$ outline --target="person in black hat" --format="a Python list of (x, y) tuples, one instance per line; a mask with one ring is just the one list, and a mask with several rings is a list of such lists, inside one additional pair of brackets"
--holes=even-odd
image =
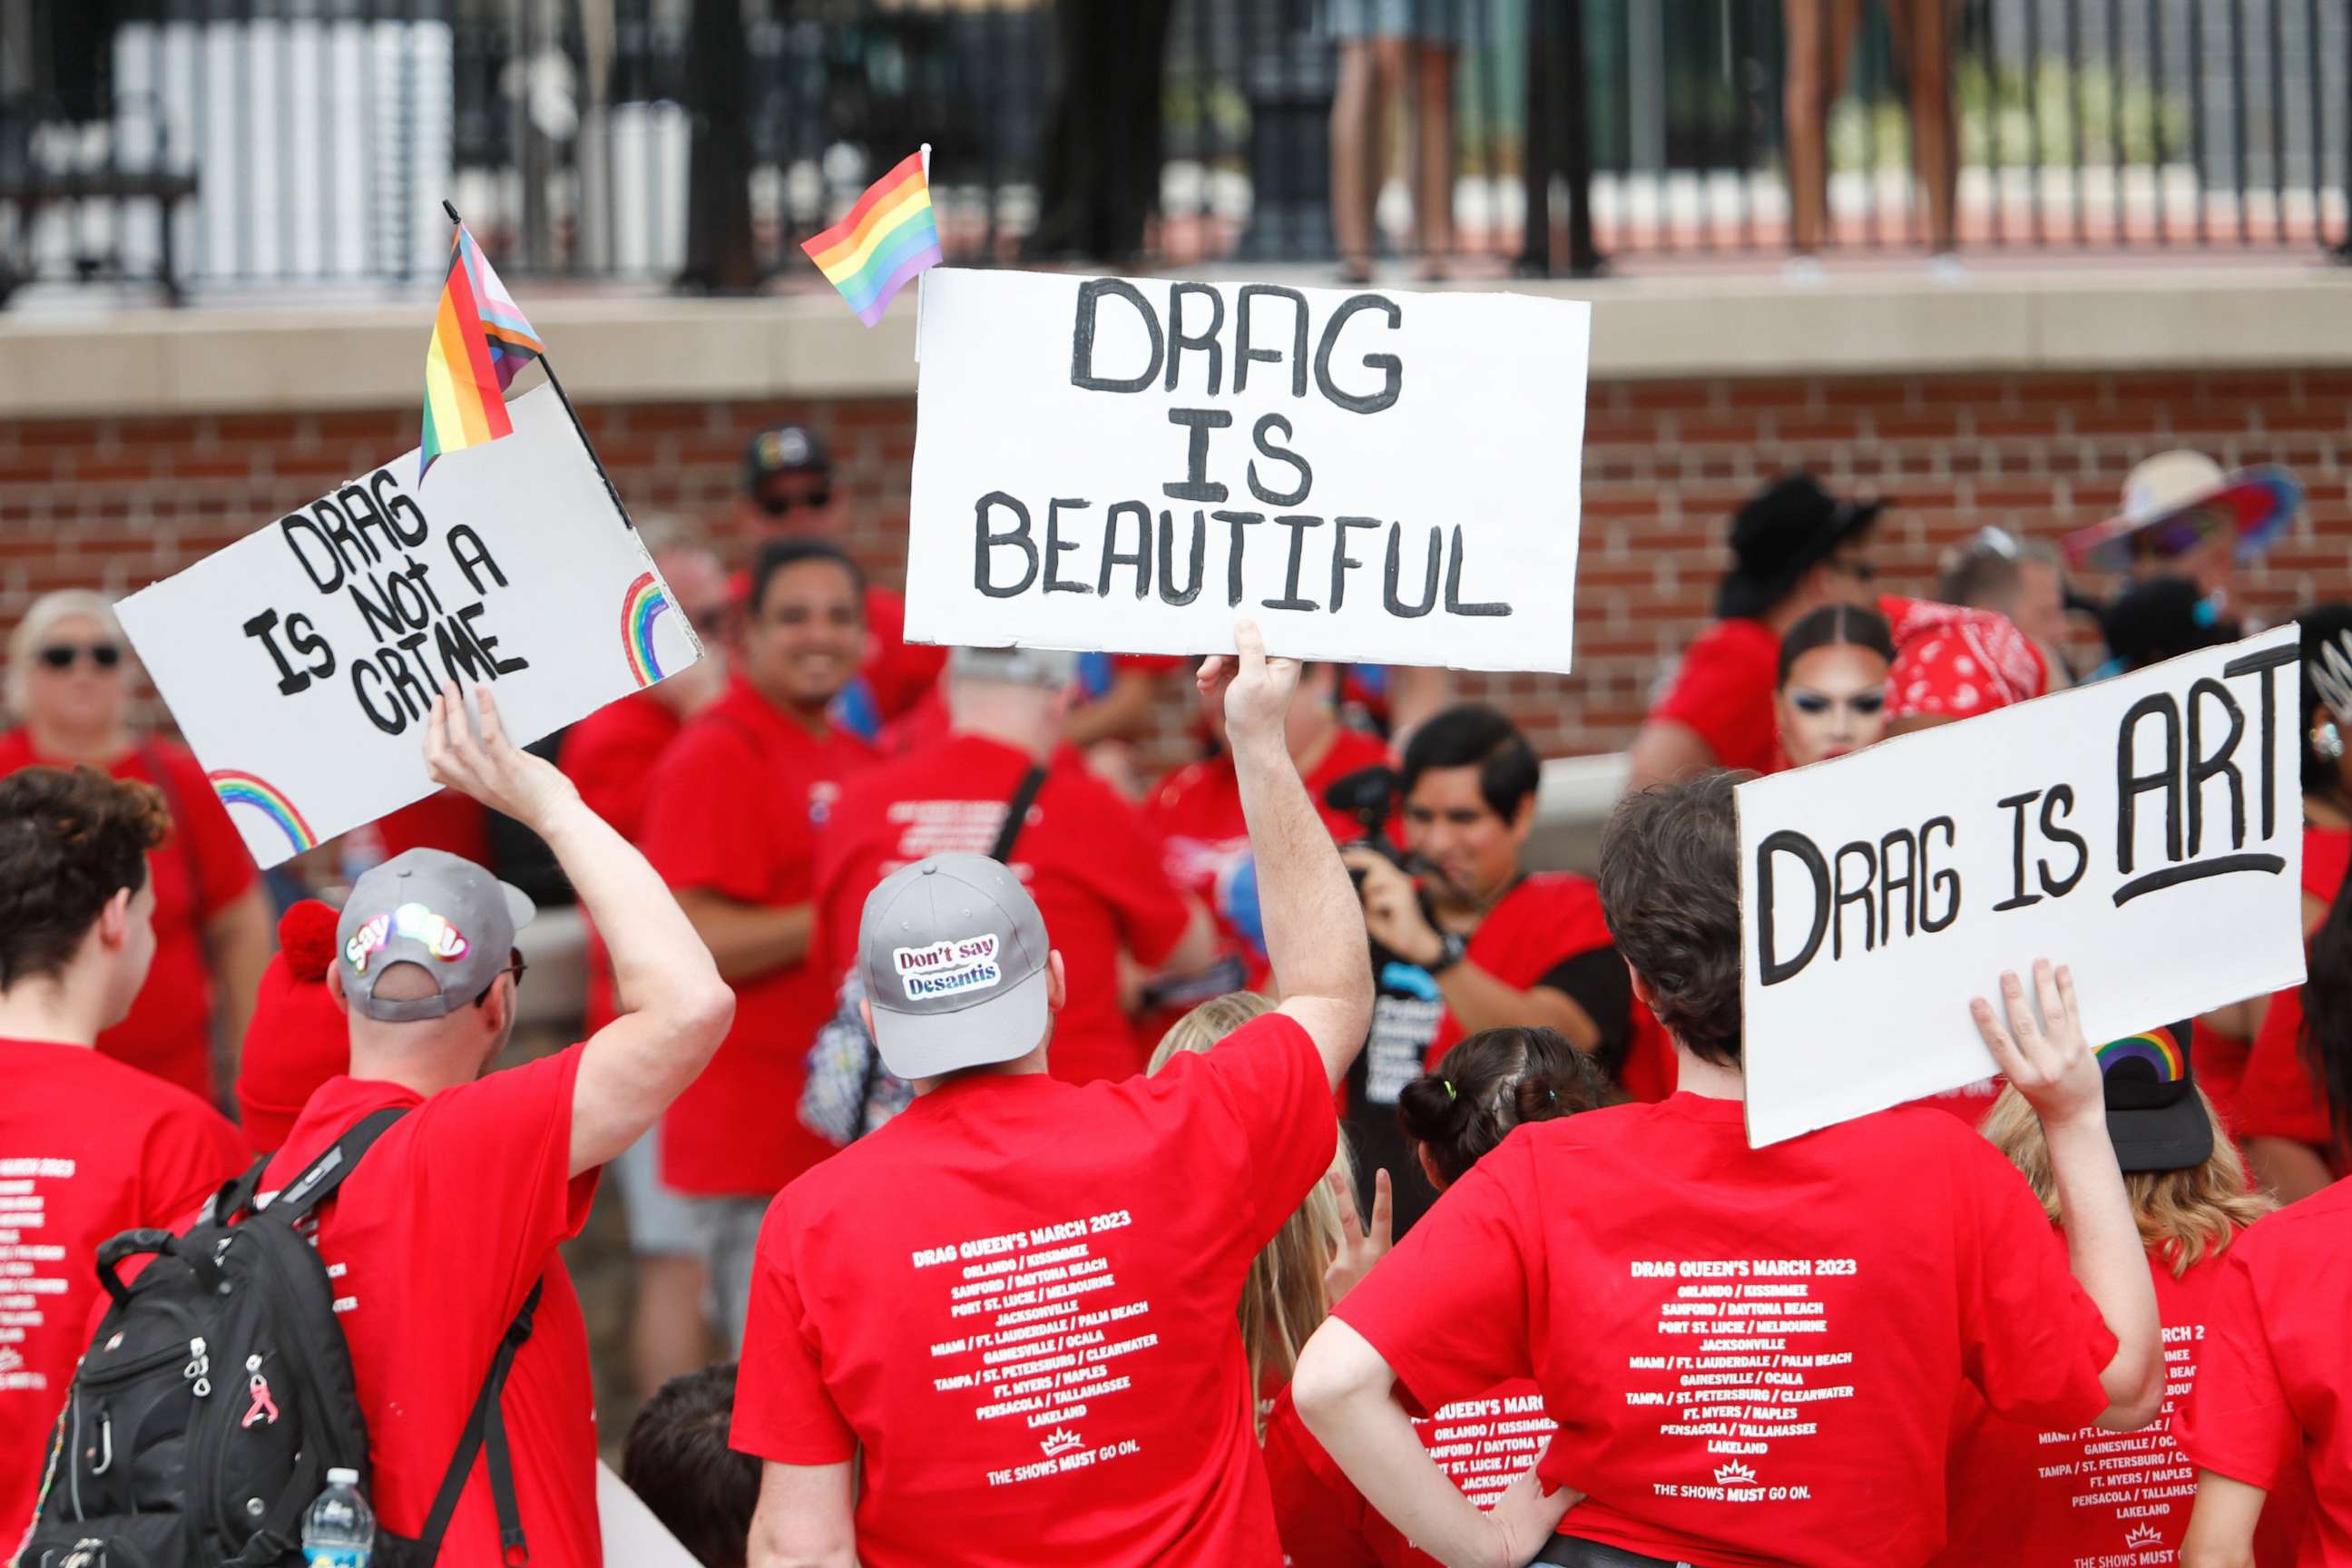
[[(2223, 1265), (2238, 1235), (2273, 1206), (2249, 1181), (2243, 1163), (2194, 1075), (2190, 1053), (2192, 1025), (2185, 1020), (2110, 1043), (2099, 1049), (2109, 1133), (2147, 1256), (2167, 1353), (2167, 1383), (2172, 1391), (2189, 1388), (2226, 1270)], [(2062, 1568), (2136, 1547), (2151, 1554), (2133, 1561), (2164, 1561), (2179, 1547), (2188, 1521), (2187, 1510), (2145, 1508), (2142, 1488), (2096, 1459), (2103, 1433), (2047, 1434), (2000, 1418), (1971, 1399), (1957, 1423), (1948, 1475), (1948, 1543), (1934, 1567), (1997, 1563), (2022, 1568)], [(2060, 1224), (2058, 1187), (2039, 1120), (2021, 1094), (2008, 1088), (1986, 1117), (1981, 1131), (2027, 1177), (2052, 1219)], [(2163, 1422), (2134, 1439), (2133, 1464), (2152, 1489), (2159, 1473), (2186, 1464)]]
[(1715, 766), (1769, 772), (1779, 763), (1773, 701), (1780, 639), (1790, 626), (1818, 606), (1833, 604), (1874, 606), (1869, 535), (1885, 502), (1841, 500), (1808, 474), (1785, 476), (1748, 500), (1734, 517), (1730, 542), (1736, 563), (1718, 586), (1716, 621), (1689, 647), (1665, 694), (1654, 703), (1631, 750), (1628, 790), (1638, 790)]
[[(820, 434), (805, 426), (785, 424), (761, 429), (746, 447), (744, 487), (735, 508), (741, 561), (748, 562), (765, 543), (781, 539), (818, 539), (846, 548), (846, 528), (831, 458)], [(908, 644), (904, 639), (905, 603), (902, 594), (869, 582), (865, 590), (866, 645), (858, 676), (835, 704), (834, 718), (862, 739), (875, 741), (885, 725), (904, 716), (937, 686), (947, 658), (945, 648)], [(730, 582), (739, 611), (748, 595), (749, 574), (740, 570)]]
[(2100, 624), (2112, 658), (2093, 679), (2137, 670), (2187, 653), (2235, 641), (2242, 635), (2240, 622), (2229, 614), (2221, 598), (2206, 593), (2186, 576), (2158, 576), (2135, 583), (2098, 613)]

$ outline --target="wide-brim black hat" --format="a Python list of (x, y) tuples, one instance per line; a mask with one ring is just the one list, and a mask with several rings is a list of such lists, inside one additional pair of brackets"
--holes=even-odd
[(1800, 473), (1782, 478), (1745, 503), (1734, 518), (1731, 541), (1736, 563), (1719, 584), (1716, 614), (1722, 618), (1759, 618), (1790, 593), (1806, 571), (1869, 527), (1887, 504), (1881, 500), (1844, 500), (1832, 495), (1810, 475)]
[(2121, 1169), (2126, 1173), (2194, 1169), (2210, 1157), (2214, 1145), (2211, 1121), (2194, 1081), (2190, 1053), (2192, 1024), (2183, 1020), (2102, 1046), (2097, 1054), (2102, 1068), (2108, 1129)]

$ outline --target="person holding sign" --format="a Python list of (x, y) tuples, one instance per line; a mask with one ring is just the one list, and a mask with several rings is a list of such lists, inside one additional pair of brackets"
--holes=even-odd
[[(2111, 1043), (2099, 1049), (2107, 1120), (2146, 1250), (2166, 1347), (2167, 1415), (2175, 1407), (2170, 1390), (2192, 1387), (2226, 1260), (2242, 1234), (2273, 1206), (2248, 1183), (2245, 1167), (2192, 1069), (2192, 1026), (2185, 1021)], [(2061, 1433), (2000, 1419), (1964, 1392), (1963, 1432), (1955, 1447), (1950, 1480), (1950, 1540), (1936, 1568), (2072, 1568), (2079, 1562), (2134, 1552), (2178, 1551), (2189, 1511), (2168, 1500), (2176, 1491), (2169, 1473), (2184, 1462), (2163, 1424), (2117, 1443), (2093, 1427)], [(1983, 1123), (1982, 1133), (2026, 1176), (2053, 1225), (2061, 1218), (2053, 1170), (2039, 1118), (2021, 1093), (2004, 1090)], [(2276, 1552), (2263, 1559), (2284, 1565), (2292, 1560), (2291, 1510), (2273, 1506), (2264, 1517)]]
[[(1443, 1563), (1795, 1562), (1821, 1568), (1922, 1564), (1942, 1543), (1946, 1521), (1941, 1474), (1964, 1381), (2001, 1415), (2055, 1426), (2139, 1427), (2157, 1414), (2164, 1386), (2154, 1290), (2106, 1125), (2098, 1060), (2084, 1038), (2069, 973), (2038, 964), (2031, 997), (2015, 974), (2001, 977), (2006, 1026), (1980, 998), (1972, 1008), (1983, 1043), (2042, 1121), (2065, 1228), (2063, 1249), (2029, 1188), (1990, 1146), (1947, 1115), (1908, 1109), (1870, 1115), (1757, 1149), (1745, 1137), (1737, 775), (1717, 773), (1625, 798), (1603, 837), (1600, 884), (1612, 931), (1642, 996), (1674, 1037), (1681, 1090), (1660, 1104), (1611, 1107), (1523, 1131), (1485, 1157), (1335, 1311), (1302, 1356), (1294, 1389), (1305, 1422), (1372, 1505)], [(1477, 1511), (1440, 1473), (1412, 1430), (1411, 1415), (1531, 1374), (1559, 1428), (1537, 1472), (1566, 1514), (1565, 1535), (1547, 1545)]]
[(1840, 500), (1808, 474), (1787, 476), (1749, 500), (1734, 518), (1730, 540), (1736, 564), (1719, 584), (1716, 620), (1685, 650), (1671, 688), (1653, 707), (1629, 753), (1629, 793), (1715, 766), (1770, 773), (1777, 765), (1772, 698), (1780, 638), (1799, 619), (1823, 605), (1873, 605), (1871, 536), (1884, 502)]
[(1238, 657), (1206, 659), (1198, 679), (1223, 694), (1257, 865), (1278, 1008), (1152, 1076), (1072, 1086), (1046, 1072), (1047, 1047), (1074, 984), (1039, 908), (1012, 868), (982, 854), (941, 852), (900, 867), (865, 899), (856, 951), (867, 1019), (885, 1068), (917, 1087), (912, 1107), (784, 1189), (764, 1225), (732, 1432), (733, 1446), (767, 1461), (748, 1558), (752, 1568), (859, 1563), (866, 1568), (1029, 1568), (1047, 1563), (1212, 1568), (1280, 1561), (1234, 1315), (1254, 1258), (1329, 1168), (1337, 1144), (1330, 1095), (1360, 1047), (1370, 1013), (1370, 978), (1344, 868), (1289, 757), (1283, 731), (1297, 664), (1266, 657), (1256, 626), (1237, 625)]
[(182, 745), (139, 732), (131, 723), (130, 647), (108, 601), (95, 593), (65, 590), (34, 601), (10, 638), (6, 668), (6, 704), (21, 726), (0, 737), (0, 776), (32, 765), (89, 765), (159, 789), (172, 828), (149, 861), (155, 896), (156, 956), (131, 1013), (104, 1032), (98, 1049), (212, 1101), (216, 1098), (213, 1061), (215, 1024), (234, 1076), (234, 1044), (243, 1038), (271, 946), (270, 915), (254, 865), (198, 760)]
[(373, 1503), (384, 1536), (419, 1537), (503, 1338), (530, 1306), (530, 1328), (497, 1404), (506, 1433), (490, 1448), (509, 1458), (474, 1469), (448, 1521), (441, 1563), (502, 1562), (500, 1510), (511, 1507), (541, 1568), (583, 1568), (599, 1561), (593, 1417), (586, 1329), (559, 1249), (587, 1220), (599, 1169), (635, 1142), (703, 1067), (726, 1034), (736, 1004), (706, 948), (646, 859), (590, 810), (553, 764), (513, 746), (487, 683), (468, 700), (445, 685), (422, 724), (429, 776), (536, 832), (608, 939), (624, 1014), (580, 1045), (509, 1069), (490, 1071), (512, 1033), (520, 966), (514, 933), (533, 914), (529, 900), (478, 866), (432, 849), (415, 849), (361, 876), (341, 914), (328, 986), (349, 1019), (349, 1069), (313, 1092), (259, 1186), (273, 1194), (373, 1114), (403, 1110), (319, 1211), (316, 1245), (332, 1277), (371, 1448)]
[(739, 1342), (759, 1215), (772, 1193), (834, 1150), (796, 1118), (809, 1042), (832, 1012), (832, 985), (811, 954), (817, 838), (842, 797), (843, 781), (872, 762), (870, 749), (829, 717), (830, 707), (856, 675), (864, 642), (863, 575), (838, 546), (818, 540), (783, 540), (763, 546), (753, 567), (737, 680), (726, 694), (685, 727), (656, 765), (644, 820), (644, 844), (740, 1000), (737, 1024), (709, 1068), (680, 1096), (661, 1126), (661, 1178), (694, 1202), (703, 1255), (730, 1344)]

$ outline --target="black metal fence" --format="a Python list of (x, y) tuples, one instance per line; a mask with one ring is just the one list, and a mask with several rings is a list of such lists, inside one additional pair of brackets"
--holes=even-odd
[(404, 282), (437, 275), (447, 243), (437, 204), (452, 196), (509, 272), (738, 289), (801, 266), (795, 242), (827, 223), (868, 179), (926, 140), (949, 252), (965, 261), (1080, 255), (1124, 264), (1412, 258), (1413, 266), (1495, 272), (1696, 253), (1903, 247), (2352, 247), (2352, 0), (1870, 0), (1852, 37), (1836, 36), (1833, 0), (1413, 0), (1415, 39), (1354, 37), (1377, 0), (0, 0), (0, 296), (24, 277), (169, 276), (198, 286)]

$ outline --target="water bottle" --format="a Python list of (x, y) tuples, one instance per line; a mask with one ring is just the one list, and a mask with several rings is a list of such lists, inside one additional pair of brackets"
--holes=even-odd
[(305, 1514), (302, 1535), (304, 1560), (309, 1568), (368, 1568), (375, 1532), (374, 1514), (358, 1489), (359, 1477), (354, 1469), (337, 1468), (327, 1471), (328, 1488), (320, 1494)]

